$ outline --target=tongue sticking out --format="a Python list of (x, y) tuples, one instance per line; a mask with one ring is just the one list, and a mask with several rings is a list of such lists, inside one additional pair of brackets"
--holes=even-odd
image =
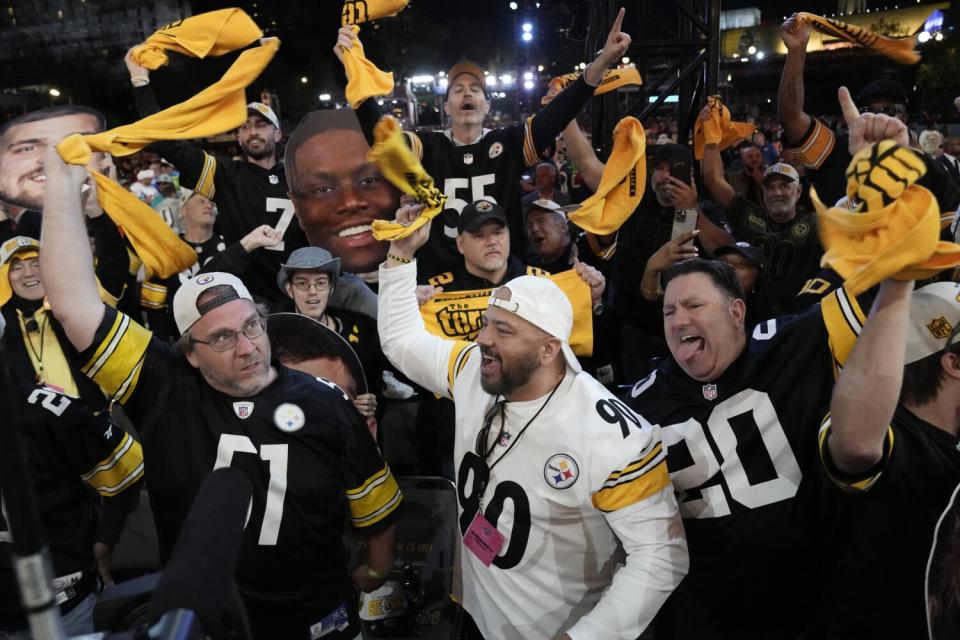
[(690, 360), (698, 355), (702, 352), (704, 346), (704, 342), (702, 338), (684, 339), (677, 348), (676, 358), (678, 361), (685, 362)]

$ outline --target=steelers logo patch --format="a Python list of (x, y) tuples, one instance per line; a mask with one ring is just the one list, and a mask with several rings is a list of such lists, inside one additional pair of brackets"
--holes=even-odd
[(502, 154), (504, 149), (503, 144), (499, 142), (495, 142), (489, 149), (488, 153), (488, 157), (491, 159), (495, 158)]
[(274, 421), (276, 426), (282, 431), (289, 433), (296, 432), (304, 426), (305, 422), (305, 416), (301, 408), (294, 404), (289, 403), (285, 403), (278, 406), (274, 412)]
[(484, 213), (492, 210), (493, 206), (489, 201), (485, 200), (479, 200), (475, 205), (475, 209), (479, 212)]
[(805, 222), (797, 222), (791, 229), (792, 234), (796, 237), (801, 238), (805, 236), (809, 233), (811, 229), (809, 224)]
[(201, 275), (196, 278), (196, 283), (199, 285), (206, 285), (214, 280), (214, 275)]
[(577, 480), (579, 476), (579, 470), (576, 461), (570, 456), (566, 454), (555, 454), (548, 459), (544, 467), (544, 478), (548, 485), (555, 489), (562, 490), (571, 487)]

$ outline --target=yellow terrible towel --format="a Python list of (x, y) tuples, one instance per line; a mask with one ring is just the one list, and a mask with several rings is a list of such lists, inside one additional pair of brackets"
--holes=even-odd
[(860, 27), (854, 26), (841, 21), (805, 12), (800, 12), (794, 15), (796, 19), (807, 22), (819, 32), (845, 40), (853, 44), (873, 50), (902, 64), (914, 64), (920, 61), (920, 54), (915, 49), (915, 37), (897, 38), (890, 38)]
[(696, 122), (694, 132), (694, 154), (696, 159), (702, 159), (705, 145), (710, 144), (717, 144), (721, 151), (752, 135), (756, 130), (756, 126), (749, 123), (733, 122), (729, 110), (723, 105), (719, 95), (714, 95), (707, 98), (708, 117), (701, 116)]
[(581, 203), (580, 207), (569, 215), (569, 219), (583, 230), (598, 235), (606, 235), (617, 231), (638, 206), (643, 196), (646, 184), (645, 133), (641, 124), (635, 117), (629, 116), (622, 119), (614, 129), (614, 144), (612, 152), (605, 166), (596, 192)]
[[(136, 153), (153, 141), (187, 139), (213, 135), (237, 127), (245, 121), (247, 114), (244, 89), (255, 79), (274, 56), (279, 46), (279, 39), (266, 39), (263, 45), (243, 52), (219, 81), (188, 100), (134, 123), (96, 134), (68, 136), (58, 146), (59, 155), (68, 163), (86, 165), (93, 151), (103, 151), (119, 157)], [(92, 174), (97, 183), (98, 200), (102, 208), (125, 233), (150, 274), (168, 278), (196, 262), (196, 253), (173, 233), (149, 206), (120, 185), (95, 170)]]
[[(481, 319), (487, 308), (493, 289), (441, 292), (419, 308), (428, 331), (440, 337), (452, 340), (474, 340), (480, 329)], [(564, 291), (571, 303), (574, 314), (574, 321), (569, 342), (574, 353), (581, 356), (591, 356), (593, 351), (592, 307), (589, 287), (573, 269), (553, 275), (546, 275)]]
[[(626, 67), (607, 70), (594, 92), (595, 97), (627, 85), (642, 85), (642, 79), (636, 67)], [(581, 74), (576, 72), (552, 78), (548, 86), (548, 93), (541, 100), (542, 104), (547, 104), (552, 97), (574, 82)]]
[[(363, 102), (368, 98), (393, 94), (394, 78), (392, 73), (383, 72), (366, 57), (362, 45), (358, 39), (354, 39), (352, 48), (343, 50), (343, 63), (348, 82), (345, 91), (346, 97), (352, 108), (356, 109)], [(359, 26), (353, 25), (354, 35), (359, 34)]]
[(945, 269), (960, 265), (960, 245), (939, 240), (940, 232), (939, 207), (935, 198), (928, 190), (914, 183), (927, 171), (924, 163), (914, 151), (887, 139), (862, 150), (852, 160), (847, 170), (847, 199), (859, 203), (853, 212), (847, 207), (824, 207), (814, 192), (810, 193), (818, 214), (818, 229), (825, 252), (821, 264), (834, 270), (844, 278), (846, 289), (856, 295), (888, 278), (911, 280), (928, 278)]
[(167, 51), (172, 51), (192, 57), (203, 58), (210, 56), (219, 56), (244, 47), (262, 37), (262, 31), (243, 10), (235, 8), (231, 8), (204, 13), (165, 25), (159, 29), (140, 45), (134, 48), (131, 54), (135, 62), (139, 65), (152, 70), (156, 69), (168, 63)]
[(346, 0), (343, 5), (342, 12), (342, 25), (354, 24), (354, 25), (395, 15), (404, 9), (410, 0)]
[(406, 194), (414, 196), (419, 204), (425, 205), (424, 209), (412, 223), (406, 226), (399, 223), (385, 220), (374, 220), (372, 224), (372, 233), (377, 240), (393, 241), (406, 238), (437, 215), (443, 210), (447, 198), (434, 184), (432, 177), (427, 174), (419, 161), (404, 141), (403, 133), (398, 122), (390, 116), (383, 116), (374, 128), (375, 143), (367, 156), (379, 169), (386, 179)]

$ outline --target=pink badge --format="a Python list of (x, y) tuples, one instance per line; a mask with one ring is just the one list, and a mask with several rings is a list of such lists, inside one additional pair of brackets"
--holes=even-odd
[(463, 539), (465, 545), (485, 566), (489, 566), (504, 545), (505, 536), (501, 533), (478, 512), (465, 533)]

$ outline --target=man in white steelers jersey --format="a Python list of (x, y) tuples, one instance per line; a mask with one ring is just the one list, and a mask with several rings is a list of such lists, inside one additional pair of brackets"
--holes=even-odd
[[(574, 318), (571, 305), (560, 289), (548, 279), (522, 275), (494, 291), (475, 343), (444, 340), (425, 331), (415, 295), (417, 265), (412, 256), (430, 235), (426, 225), (408, 238), (393, 242), (380, 272), (380, 337), (385, 354), (404, 374), (431, 391), (453, 400), (456, 406), (455, 460), (462, 540), (463, 604), (483, 638), (637, 638), (687, 571), (686, 544), (657, 429), (633, 412), (581, 369), (567, 342)], [(407, 223), (417, 216), (417, 207), (403, 206), (397, 213), (398, 222)], [(615, 555), (618, 539), (627, 555), (624, 566)]]

